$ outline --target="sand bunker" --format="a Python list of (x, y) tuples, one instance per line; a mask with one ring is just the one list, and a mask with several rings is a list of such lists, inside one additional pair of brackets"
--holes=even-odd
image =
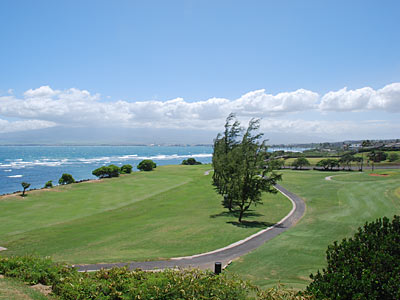
[(390, 175), (388, 174), (381, 174), (371, 173), (368, 175), (373, 176), (382, 177), (386, 177)]

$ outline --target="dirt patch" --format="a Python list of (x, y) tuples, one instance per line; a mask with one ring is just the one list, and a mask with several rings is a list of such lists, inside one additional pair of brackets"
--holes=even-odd
[(390, 175), (388, 174), (381, 174), (371, 173), (368, 175), (372, 176), (381, 177), (387, 177)]
[(45, 295), (46, 296), (48, 296), (52, 291), (52, 290), (51, 286), (48, 286), (40, 284), (36, 284), (36, 285), (31, 286), (31, 288), (36, 290)]

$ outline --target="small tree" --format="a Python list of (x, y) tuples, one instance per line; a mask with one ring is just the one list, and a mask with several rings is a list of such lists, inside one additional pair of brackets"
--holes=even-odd
[(315, 295), (317, 299), (400, 299), (400, 216), (395, 216), (391, 223), (388, 218), (379, 219), (374, 222), (365, 224), (363, 228), (359, 228), (353, 238), (345, 239), (340, 243), (334, 242), (333, 245), (328, 246), (327, 255), (327, 268), (317, 272), (317, 274), (310, 276), (313, 281), (307, 288), (307, 292)]
[(197, 162), (195, 158), (188, 158), (187, 160), (183, 160), (181, 164), (184, 165), (198, 165), (202, 164), (202, 163), (198, 161)]
[(63, 173), (60, 179), (59, 179), (58, 183), (62, 185), (74, 183), (75, 181), (73, 177), (71, 177), (73, 176), (67, 173)]
[(296, 169), (302, 169), (302, 167), (306, 166), (310, 166), (310, 162), (304, 157), (300, 157), (296, 159), (295, 159), (292, 164), (292, 166)]
[(53, 187), (52, 180), (49, 180), (49, 181), (45, 183), (44, 188), (52, 188)]
[(151, 160), (143, 160), (138, 164), (137, 168), (142, 171), (152, 171), (155, 167), (156, 169), (156, 163), (155, 163)]
[(120, 172), (120, 168), (118, 166), (114, 165), (110, 165), (108, 166), (103, 166), (92, 171), (92, 174), (100, 178), (105, 178), (118, 177)]
[(132, 165), (128, 164), (124, 165), (120, 168), (121, 173), (124, 174), (129, 174), (131, 173), (133, 168)]
[(316, 165), (316, 166), (325, 168), (323, 169), (326, 170), (334, 170), (332, 169), (339, 166), (339, 161), (336, 159), (321, 159)]
[(356, 161), (356, 159), (354, 155), (350, 153), (345, 153), (347, 154), (342, 155), (339, 160), (339, 162), (343, 167), (343, 171), (346, 165), (349, 171), (351, 168), (351, 162)]
[(396, 162), (394, 161), (399, 160), (400, 156), (399, 154), (395, 153), (390, 153), (388, 156), (389, 163), (390, 162)]
[(30, 186), (30, 184), (26, 182), (22, 182), (21, 184), (23, 188), (23, 190), (22, 197), (26, 196), (25, 195), (26, 188), (27, 190)]

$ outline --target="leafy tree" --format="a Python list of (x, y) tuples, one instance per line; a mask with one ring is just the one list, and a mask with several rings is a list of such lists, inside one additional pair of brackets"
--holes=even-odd
[(244, 214), (252, 205), (262, 204), (261, 198), (262, 192), (277, 193), (273, 186), (277, 181), (281, 179), (281, 176), (273, 172), (273, 164), (265, 160), (267, 151), (265, 141), (261, 141), (263, 134), (257, 132), (261, 122), (257, 119), (250, 120), (248, 128), (246, 130), (240, 127), (240, 123), (236, 120), (234, 115), (230, 114), (226, 121), (224, 134), (218, 134), (214, 141), (213, 164), (214, 169), (213, 184), (218, 192), (224, 196), (224, 202), (225, 206), (230, 205), (230, 209), (238, 212), (240, 223)]
[(310, 162), (304, 157), (300, 157), (296, 159), (295, 159), (292, 164), (292, 166), (296, 169), (300, 169), (305, 166), (310, 166)]
[(319, 161), (315, 166), (322, 167), (326, 170), (332, 170), (334, 168), (339, 166), (339, 161), (336, 159), (331, 159), (327, 158), (329, 159), (323, 159)]
[(120, 168), (121, 173), (124, 174), (129, 174), (131, 173), (133, 168), (132, 165), (128, 164), (124, 165)]
[(356, 161), (356, 160), (355, 156), (351, 153), (346, 153), (340, 157), (339, 162), (343, 167), (343, 169), (344, 169), (346, 165), (349, 171), (351, 168), (351, 162)]
[(391, 162), (393, 162), (399, 159), (400, 157), (400, 155), (396, 153), (390, 153), (388, 156), (388, 160)]
[(151, 160), (143, 160), (138, 164), (137, 168), (142, 171), (152, 171), (155, 167), (156, 169), (156, 163), (155, 163)]
[(387, 159), (388, 154), (382, 151), (378, 151), (374, 150), (367, 154), (369, 159), (373, 161), (374, 162), (378, 163)]
[(388, 218), (378, 219), (374, 222), (365, 224), (363, 228), (359, 228), (353, 238), (345, 239), (340, 243), (334, 242), (333, 245), (328, 246), (327, 255), (327, 268), (317, 272), (317, 274), (310, 276), (313, 281), (307, 288), (307, 292), (314, 294), (317, 299), (400, 299), (400, 216), (395, 216), (391, 223)]
[(120, 172), (120, 168), (118, 166), (114, 165), (110, 165), (108, 166), (103, 166), (92, 171), (92, 174), (100, 178), (105, 178), (118, 177)]
[(26, 188), (27, 190), (30, 186), (30, 184), (26, 182), (22, 182), (21, 184), (23, 188), (23, 190), (22, 197), (26, 196), (25, 195)]
[(73, 176), (67, 173), (63, 173), (60, 179), (59, 179), (58, 183), (62, 185), (74, 183), (75, 181), (73, 177), (71, 177)]
[(52, 188), (53, 186), (52, 180), (49, 180), (49, 181), (45, 183), (44, 188)]
[(203, 163), (200, 162), (195, 160), (195, 158), (188, 158), (187, 160), (183, 160), (182, 163), (182, 165), (199, 165)]

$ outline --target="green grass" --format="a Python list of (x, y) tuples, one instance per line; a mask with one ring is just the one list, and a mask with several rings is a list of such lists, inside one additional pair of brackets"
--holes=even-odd
[[(370, 171), (362, 173), (354, 172), (349, 173), (308, 171), (284, 171), (282, 185), (303, 198), (307, 205), (306, 214), (295, 227), (285, 232), (262, 246), (253, 252), (241, 258), (228, 267), (228, 271), (237, 273), (263, 287), (271, 287), (279, 281), (291, 287), (298, 288), (303, 288), (309, 283), (309, 275), (325, 267), (325, 253), (327, 246), (335, 240), (339, 241), (346, 237), (351, 237), (354, 232), (367, 221), (371, 221), (384, 216), (392, 218), (394, 214), (400, 214), (400, 170), (380, 170), (373, 173), (388, 174), (388, 177), (374, 177), (369, 175)], [(325, 176), (334, 176), (331, 181), (324, 180)]]
[(225, 214), (221, 204), (221, 198), (214, 190), (211, 184), (211, 175), (204, 176), (204, 171), (211, 169), (210, 165), (199, 166), (162, 166), (151, 172), (137, 172), (117, 178), (58, 187), (51, 190), (31, 192), (24, 198), (17, 196), (0, 199), (0, 245), (9, 249), (1, 255), (20, 255), (28, 253), (50, 256), (55, 260), (73, 263), (115, 262), (137, 260), (150, 260), (195, 254), (220, 248), (242, 239), (279, 220), (291, 210), (291, 202), (281, 195), (264, 195), (265, 204), (258, 206), (252, 216), (244, 217), (249, 222), (245, 227), (234, 225), (237, 220), (234, 216)]
[(27, 286), (21, 282), (15, 279), (6, 278), (2, 278), (0, 281), (0, 300), (47, 300), (52, 299), (45, 296), (39, 292)]

